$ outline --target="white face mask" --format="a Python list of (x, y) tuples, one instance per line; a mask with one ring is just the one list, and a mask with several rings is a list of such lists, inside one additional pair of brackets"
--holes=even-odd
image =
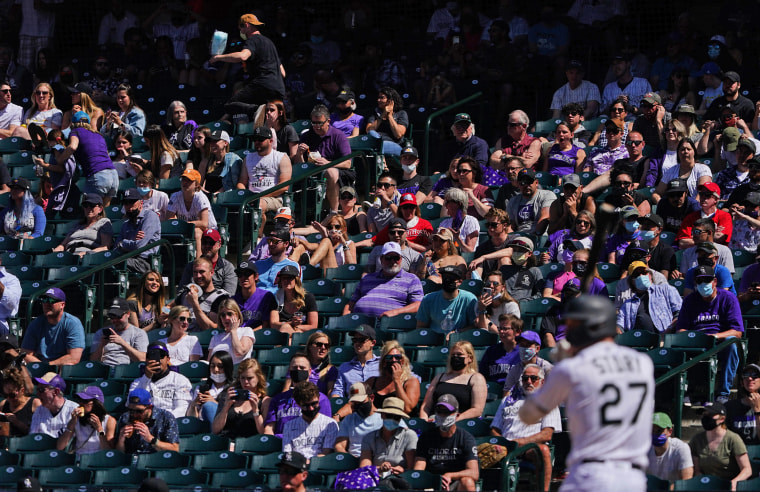
[(242, 40), (247, 40), (247, 35), (242, 32), (239, 33)]
[(417, 166), (415, 165), (417, 164), (409, 165), (403, 165), (402, 163), (402, 168), (404, 172), (409, 173), (411, 173), (415, 171)]
[(456, 422), (456, 414), (451, 414), (445, 417), (440, 415), (436, 414), (434, 418), (435, 422), (435, 425), (444, 431), (448, 431)]
[(210, 373), (210, 379), (216, 383), (222, 383), (226, 382), (226, 377), (225, 373), (221, 372), (223, 373)]

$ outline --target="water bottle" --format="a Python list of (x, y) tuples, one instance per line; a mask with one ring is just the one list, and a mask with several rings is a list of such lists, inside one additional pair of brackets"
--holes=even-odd
[(441, 322), (441, 328), (445, 335), (452, 331), (454, 327), (453, 310), (449, 309), (446, 314), (445, 318)]

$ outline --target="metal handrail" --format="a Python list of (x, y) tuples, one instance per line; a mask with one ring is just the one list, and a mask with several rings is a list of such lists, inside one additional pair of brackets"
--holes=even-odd
[[(65, 286), (79, 281), (87, 277), (100, 273), (99, 291), (102, 294), (103, 280), (102, 274), (105, 270), (136, 256), (157, 246), (166, 248), (171, 267), (171, 281), (169, 285), (171, 296), (173, 298), (175, 291), (175, 287), (174, 282), (176, 270), (172, 245), (167, 239), (161, 239), (134, 250), (130, 251), (123, 254), (117, 255), (113, 258), (99, 265), (94, 266), (51, 285), (46, 286), (35, 292), (30, 296), (27, 308), (27, 324), (33, 319), (33, 311), (34, 303), (38, 297), (42, 295), (50, 288), (61, 288)], [(103, 296), (98, 294), (98, 299), (100, 311), (102, 314), (103, 300)]]
[[(743, 367), (745, 362), (744, 357), (745, 357), (742, 345), (743, 338), (737, 338), (736, 337), (726, 339), (706, 351), (695, 356), (681, 365), (670, 370), (655, 380), (655, 387), (677, 377), (701, 362), (706, 360), (721, 351), (727, 348), (732, 344), (736, 344), (738, 353), (740, 358), (739, 367)], [(677, 391), (676, 394), (674, 422), (674, 436), (681, 438), (683, 410), (683, 395), (681, 391)]]
[(426, 122), (425, 131), (423, 153), (424, 165), (423, 174), (427, 176), (429, 173), (429, 159), (430, 137), (430, 129), (432, 120), (441, 115), (452, 111), (482, 96), (483, 92), (479, 91), (453, 104), (438, 110), (429, 115)]
[[(355, 151), (347, 155), (334, 160), (324, 165), (315, 167), (314, 168), (286, 181), (252, 195), (243, 200), (240, 205), (240, 212), (238, 218), (237, 252), (239, 256), (242, 252), (244, 236), (243, 232), (245, 209), (253, 202), (263, 197), (281, 189), (288, 187), (291, 185), (302, 181), (355, 157), (361, 157), (365, 156), (365, 151)], [(258, 232), (255, 226), (251, 238), (253, 249), (258, 238)]]

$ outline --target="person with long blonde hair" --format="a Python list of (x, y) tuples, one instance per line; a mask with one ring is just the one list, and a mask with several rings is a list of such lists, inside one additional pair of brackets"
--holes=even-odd
[(172, 307), (168, 317), (168, 323), (171, 329), (168, 337), (158, 340), (165, 343), (169, 352), (170, 360), (170, 365), (177, 366), (187, 362), (200, 360), (203, 354), (202, 348), (197, 336), (189, 335), (187, 331), (191, 317), (190, 309), (181, 305)]
[(411, 363), (400, 343), (395, 340), (389, 340), (383, 345), (380, 358), (380, 372), (379, 376), (368, 378), (367, 384), (374, 395), (374, 406), (380, 409), (387, 398), (395, 397), (401, 399), (404, 403), (404, 412), (409, 413), (414, 409), (419, 401), (420, 393), (420, 384), (418, 379), (412, 374)]
[(459, 413), (456, 421), (472, 418), (479, 418), (482, 414), (485, 404), (488, 391), (486, 380), (483, 375), (478, 372), (478, 364), (472, 344), (467, 341), (458, 341), (450, 348), (446, 372), (434, 378), (425, 395), (424, 401), (420, 410), (420, 418), (426, 420), (432, 420), (435, 402), (444, 394), (451, 394), (456, 398), (459, 404)]
[(245, 359), (239, 363), (237, 380), (219, 398), (219, 406), (212, 424), (212, 432), (216, 434), (223, 434), (229, 438), (246, 437), (264, 433), (264, 420), (270, 400), (266, 390), (266, 380), (260, 365), (256, 359)]
[(229, 298), (222, 301), (219, 305), (217, 312), (220, 325), (224, 331), (213, 336), (209, 344), (209, 360), (216, 351), (222, 350), (228, 352), (233, 358), (234, 364), (239, 364), (244, 360), (250, 358), (255, 340), (255, 336), (253, 331), (250, 327), (242, 326), (243, 316), (239, 306), (233, 299)]
[[(61, 110), (56, 107), (54, 99), (54, 91), (50, 84), (43, 82), (36, 86), (30, 98), (32, 102), (31, 106), (24, 116), (24, 121), (26, 125), (35, 124), (41, 127), (47, 132), (53, 129), (61, 129), (63, 114)], [(28, 131), (25, 138), (29, 138)]]
[(99, 129), (103, 123), (105, 115), (104, 111), (92, 100), (93, 90), (90, 85), (84, 82), (80, 82), (71, 87), (67, 88), (71, 94), (72, 108), (63, 114), (62, 129), (70, 128), (72, 115), (80, 111), (83, 111), (88, 114), (93, 128)]
[(169, 142), (160, 126), (156, 125), (150, 125), (146, 129), (143, 137), (149, 148), (150, 152), (150, 160), (141, 159), (142, 163), (132, 160), (132, 164), (138, 172), (146, 168), (150, 169), (159, 179), (167, 179), (171, 177), (177, 177), (181, 176), (185, 169), (185, 165), (181, 159), (178, 152)]

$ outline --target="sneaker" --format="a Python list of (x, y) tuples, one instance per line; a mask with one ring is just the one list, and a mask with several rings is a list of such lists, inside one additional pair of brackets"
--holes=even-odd
[(728, 396), (722, 395), (717, 397), (716, 397), (715, 401), (720, 403), (723, 404), (727, 403), (729, 399)]
[(692, 405), (691, 401), (689, 396), (684, 396), (683, 401), (683, 406), (687, 407), (691, 407)]

